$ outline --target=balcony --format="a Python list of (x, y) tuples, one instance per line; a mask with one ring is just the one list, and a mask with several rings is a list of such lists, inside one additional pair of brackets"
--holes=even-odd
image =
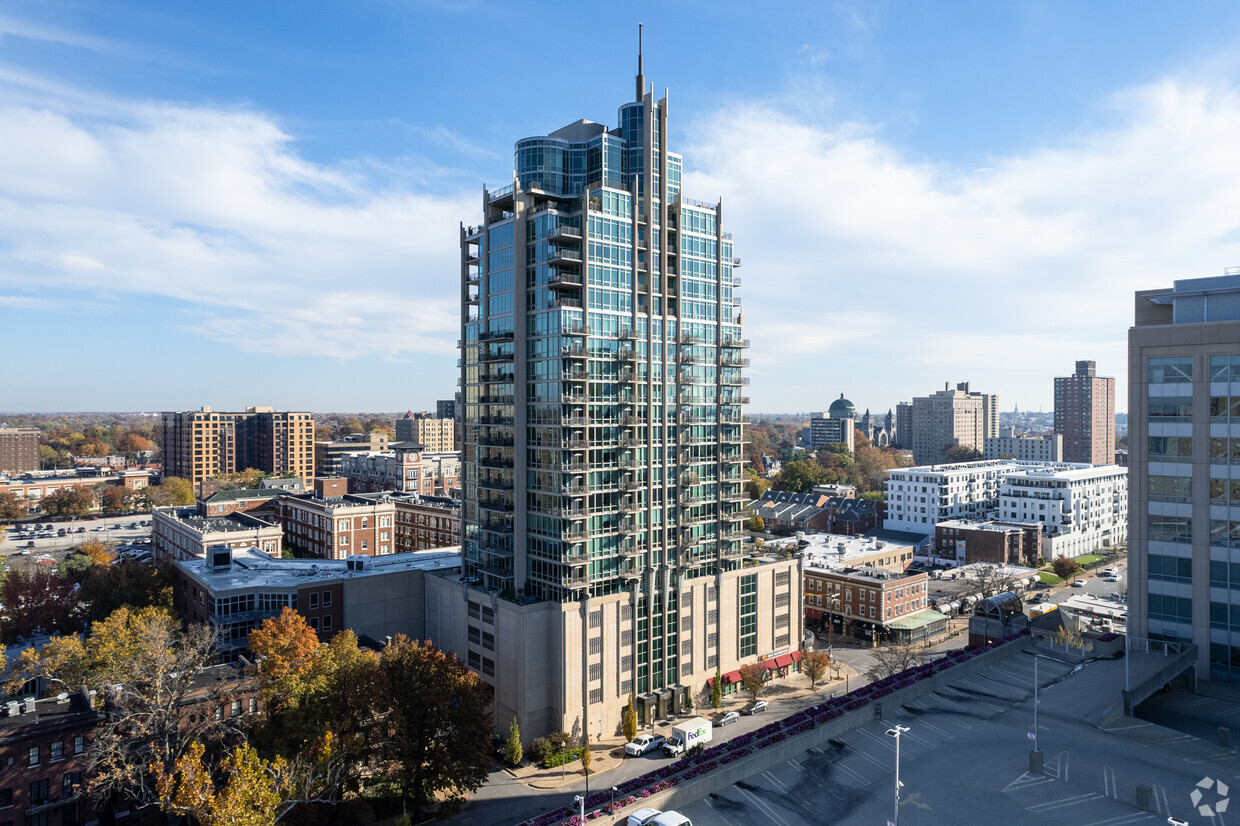
[(483, 498), (479, 498), (477, 504), (480, 509), (502, 513), (511, 513), (515, 510), (512, 502), (498, 499)]
[(574, 546), (571, 550), (567, 551), (564, 556), (564, 563), (571, 565), (576, 565), (587, 564), (590, 560), (589, 552), (580, 546)]
[(623, 341), (636, 341), (639, 337), (637, 331), (631, 327), (626, 327), (621, 329), (619, 335), (619, 339)]
[(498, 469), (512, 469), (514, 466), (514, 460), (509, 457), (489, 457), (477, 459), (477, 464), (482, 467)]
[(720, 383), (729, 386), (748, 386), (750, 383), (750, 379), (733, 373), (729, 371), (723, 371), (720, 377)]
[(561, 440), (561, 449), (575, 451), (588, 449), (589, 445), (588, 439), (583, 438), (568, 438)]
[(583, 574), (571, 574), (561, 578), (561, 583), (564, 588), (577, 590), (588, 588), (589, 584), (589, 579), (587, 575)]
[(589, 517), (589, 510), (578, 507), (569, 507), (567, 508), (559, 508), (554, 512), (556, 516), (562, 519), (583, 519)]
[(480, 273), (476, 271), (471, 271), (466, 273), (465, 278), (465, 284), (468, 286), (475, 286), (479, 285), (481, 280)]
[(504, 535), (512, 535), (514, 530), (512, 523), (498, 520), (482, 520), (481, 525), (482, 529), (488, 532)]
[(515, 374), (510, 371), (487, 371), (480, 374), (480, 381), (484, 383), (512, 383), (515, 379)]
[(626, 454), (619, 459), (618, 464), (619, 468), (625, 470), (635, 470), (646, 466), (646, 460), (638, 458), (630, 454)]
[(638, 381), (639, 377), (639, 373), (632, 368), (626, 367), (620, 371), (617, 377), (617, 381), (624, 383), (629, 383)]
[(477, 444), (489, 447), (512, 447), (514, 443), (512, 436), (502, 436), (484, 435), (477, 438)]
[(478, 419), (479, 424), (485, 426), (511, 426), (514, 422), (514, 418), (510, 416), (483, 416)]
[(634, 513), (642, 509), (635, 499), (628, 496), (626, 496), (621, 498), (618, 508), (621, 514), (629, 514)]
[(722, 341), (722, 345), (724, 348), (735, 349), (741, 349), (750, 347), (750, 343), (749, 339), (730, 336), (725, 336)]
[(568, 369), (561, 372), (561, 380), (565, 382), (583, 382), (589, 379), (588, 371), (584, 369)]
[(617, 354), (618, 358), (623, 361), (636, 361), (637, 357), (637, 353), (635, 349), (631, 347), (620, 348)]
[[(474, 290), (468, 290), (466, 298), (466, 303), (470, 305), (475, 305), (479, 304), (480, 298), (479, 292)], [(477, 320), (476, 317), (470, 320)]]
[(547, 263), (556, 267), (579, 267), (582, 262), (581, 254), (579, 250), (560, 249), (551, 252), (547, 258)]
[(679, 344), (689, 346), (703, 344), (704, 342), (701, 337), (691, 333), (686, 332), (682, 332), (678, 338)]
[(561, 357), (568, 359), (583, 359), (588, 358), (588, 351), (583, 345), (577, 344), (565, 346), (561, 350)]
[(626, 479), (620, 483), (620, 489), (627, 492), (631, 492), (643, 489), (646, 487), (645, 483), (637, 481), (633, 479)]
[(590, 538), (589, 531), (583, 527), (575, 526), (564, 530), (561, 534), (562, 538), (567, 541), (584, 541)]
[(585, 427), (587, 424), (587, 420), (583, 417), (562, 417), (560, 421), (560, 427)]
[(478, 488), (485, 490), (510, 491), (514, 489), (514, 484), (512, 480), (500, 479), (489, 477), (485, 477), (478, 480), (477, 484)]
[(552, 289), (581, 289), (583, 282), (582, 276), (578, 273), (566, 272), (554, 274), (548, 282), (548, 287)]
[(570, 336), (584, 336), (588, 335), (588, 327), (582, 322), (573, 322), (564, 325), (561, 331), (563, 335)]
[(698, 356), (690, 352), (681, 352), (677, 359), (680, 364), (685, 365), (694, 365), (704, 363), (704, 360)]
[(483, 331), (479, 336), (479, 341), (511, 341), (514, 337), (514, 332), (510, 330)]
[(547, 238), (554, 241), (580, 241), (582, 238), (582, 232), (580, 228), (558, 220), (553, 226), (548, 233)]
[(479, 355), (478, 359), (480, 363), (498, 362), (505, 361), (510, 362), (514, 360), (514, 353), (492, 352), (483, 351)]

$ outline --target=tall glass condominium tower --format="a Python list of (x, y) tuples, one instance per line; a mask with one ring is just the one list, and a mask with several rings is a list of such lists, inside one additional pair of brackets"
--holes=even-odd
[[(720, 600), (701, 608), (701, 652), (693, 651), (694, 620), (681, 601), (690, 593), (682, 585), (742, 568), (744, 368), (748, 367), (731, 234), (723, 232), (721, 205), (692, 201), (681, 192), (682, 158), (667, 150), (668, 101), (645, 89), (639, 58), (636, 101), (620, 106), (616, 129), (585, 120), (516, 143), (514, 183), (483, 195), (483, 224), (461, 229), (463, 459), (463, 561), (466, 585), (515, 605), (579, 605), (587, 616), (572, 672), (580, 671), (582, 706), (634, 692), (658, 709), (683, 676), (719, 666), (719, 642), (708, 652), (705, 622)], [(742, 653), (758, 654), (757, 619), (738, 617)], [(472, 661), (486, 676), (486, 648)], [(624, 606), (604, 620), (602, 602)], [(603, 622), (619, 633), (604, 641)], [(575, 646), (561, 630), (565, 649)]]

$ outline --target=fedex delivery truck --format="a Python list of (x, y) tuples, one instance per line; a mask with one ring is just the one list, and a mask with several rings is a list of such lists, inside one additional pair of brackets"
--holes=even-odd
[(668, 757), (684, 753), (688, 749), (701, 744), (709, 743), (712, 736), (712, 726), (709, 720), (698, 717), (673, 726), (671, 734), (666, 741), (663, 748)]

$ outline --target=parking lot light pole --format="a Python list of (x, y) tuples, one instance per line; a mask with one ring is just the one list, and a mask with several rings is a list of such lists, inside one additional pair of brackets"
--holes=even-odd
[(895, 738), (895, 772), (894, 795), (894, 814), (892, 823), (898, 826), (899, 806), (900, 791), (902, 784), (899, 779), (900, 771), (900, 735), (909, 731), (908, 727), (901, 726), (897, 724), (886, 731), (887, 735)]
[(614, 799), (615, 795), (618, 790), (617, 786), (613, 785), (610, 790), (611, 798), (609, 808), (609, 813), (614, 815), (615, 811), (614, 804)]
[(580, 807), (580, 820), (581, 824), (585, 824), (585, 797), (582, 795), (574, 795), (574, 804)]

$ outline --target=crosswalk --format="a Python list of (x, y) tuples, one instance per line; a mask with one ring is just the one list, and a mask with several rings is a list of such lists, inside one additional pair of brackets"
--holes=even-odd
[[(896, 723), (909, 729), (900, 736), (901, 823), (986, 822), (1034, 823), (1051, 821), (1064, 826), (1125, 826), (1130, 823), (1165, 821), (1169, 812), (1165, 789), (1155, 785), (1149, 812), (1132, 805), (1134, 790), (1112, 765), (1074, 764), (1070, 749), (1043, 754), (1042, 772), (1017, 772), (988, 786), (991, 790), (979, 795), (980, 778), (1001, 776), (1002, 767), (986, 765), (994, 739), (1003, 740), (1006, 766), (1025, 758), (1029, 747), (1024, 730), (1032, 726), (1033, 656), (1022, 652), (976, 673), (962, 676), (899, 708), (883, 706), (884, 719), (876, 720), (695, 803), (681, 809), (696, 822), (788, 826), (882, 822), (881, 817), (890, 818), (894, 802), (895, 740), (885, 732)], [(1043, 657), (1037, 671), (1042, 691), (1079, 671), (1077, 665)]]

